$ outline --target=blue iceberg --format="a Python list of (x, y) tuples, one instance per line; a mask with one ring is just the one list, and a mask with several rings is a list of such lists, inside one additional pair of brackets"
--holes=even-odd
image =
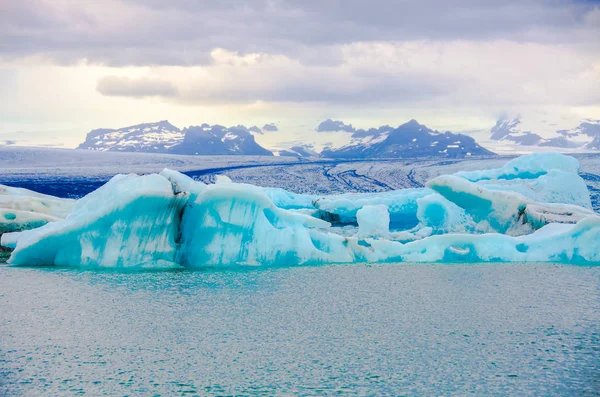
[(64, 219), (72, 210), (75, 204), (75, 200), (67, 199), (63, 199), (39, 193), (26, 189), (0, 185), (0, 234), (31, 229), (45, 225), (46, 223), (58, 221)]
[(1, 245), (14, 249), (8, 262), (13, 265), (47, 265), (97, 267), (185, 267), (282, 266), (330, 263), (382, 262), (483, 262), (548, 261), (568, 263), (600, 263), (600, 217), (591, 210), (589, 192), (578, 174), (578, 162), (573, 158), (557, 154), (537, 154), (516, 158), (500, 169), (459, 173), (440, 176), (429, 181), (426, 188), (400, 190), (382, 193), (332, 195), (328, 196), (301, 195), (274, 188), (263, 188), (219, 178), (216, 184), (207, 185), (168, 169), (153, 175), (116, 175), (105, 185), (77, 202), (68, 216), (31, 230), (2, 234)]

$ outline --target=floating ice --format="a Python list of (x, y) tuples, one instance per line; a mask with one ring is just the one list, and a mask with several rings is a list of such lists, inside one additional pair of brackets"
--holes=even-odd
[(105, 185), (78, 201), (71, 215), (64, 220), (47, 224), (37, 229), (16, 233), (10, 233), (2, 235), (2, 245), (14, 248), (9, 263), (26, 265), (43, 265), (52, 264), (64, 266), (116, 267), (143, 266), (147, 264), (164, 266), (175, 263), (176, 247), (175, 240), (178, 235), (179, 218), (178, 213), (186, 193), (176, 196), (173, 191), (173, 186), (165, 177), (155, 174), (146, 176), (128, 175), (116, 175)]
[(417, 217), (422, 227), (427, 227), (437, 234), (441, 233), (460, 232), (471, 232), (475, 230), (476, 223), (467, 215), (466, 211), (454, 203), (446, 199), (442, 196), (438, 194), (430, 194), (417, 200)]
[(389, 231), (390, 217), (387, 206), (380, 204), (378, 205), (368, 205), (363, 207), (357, 211), (357, 219), (359, 228), (357, 236), (358, 238), (377, 237), (388, 237)]
[(320, 212), (321, 216), (326, 215), (325, 219), (345, 224), (350, 223), (356, 223), (357, 212), (366, 205), (382, 205), (387, 206), (390, 217), (390, 227), (396, 229), (410, 229), (418, 224), (417, 213), (418, 206), (416, 201), (433, 193), (428, 189), (405, 189), (379, 193), (363, 193), (343, 194), (323, 197), (315, 201), (314, 205)]
[(501, 190), (518, 192), (530, 199), (541, 202), (572, 204), (592, 208), (588, 190), (584, 180), (578, 175), (579, 163), (575, 158), (557, 153), (536, 153), (519, 157), (510, 161), (502, 167), (497, 169), (465, 172), (459, 172), (454, 175), (479, 184), (491, 190)]
[(65, 218), (71, 211), (75, 204), (75, 200), (67, 199), (62, 199), (55, 197), (38, 193), (30, 190), (0, 185), (0, 234), (8, 232), (18, 231), (31, 229), (39, 227), (49, 222), (57, 221)]
[(514, 235), (525, 234), (538, 229), (549, 223), (575, 223), (583, 218), (596, 216), (594, 212), (586, 208), (568, 204), (544, 203), (537, 203), (516, 192), (490, 190), (477, 184), (453, 175), (447, 175), (435, 178), (427, 183), (429, 187), (464, 210), (474, 221), (479, 223), (484, 222), (490, 226), (493, 231)]
[[(370, 262), (478, 262), (501, 261), (551, 261), (567, 263), (600, 263), (600, 217), (585, 206), (575, 205), (561, 186), (552, 186), (554, 198), (566, 197), (567, 204), (537, 201), (517, 187), (524, 180), (536, 183), (555, 172), (575, 173), (577, 165), (574, 159), (556, 155), (550, 163), (544, 155), (515, 160), (499, 170), (441, 176), (428, 182), (428, 188), (381, 193), (331, 196), (317, 198), (307, 195), (296, 195), (280, 189), (266, 189), (245, 184), (231, 183), (203, 184), (172, 170), (146, 176), (118, 175), (101, 188), (78, 201), (67, 219), (49, 223), (34, 230), (3, 234), (1, 244), (15, 249), (8, 262), (14, 265), (59, 265), (96, 267), (183, 266), (187, 267), (251, 265), (284, 266), (303, 264)], [(325, 213), (340, 223), (358, 222), (358, 233), (347, 233), (350, 226), (336, 227), (323, 220)], [(504, 184), (498, 181), (517, 181), (516, 185)], [(556, 168), (548, 171), (544, 168), (549, 164)], [(523, 162), (530, 167), (515, 167)], [(538, 168), (534, 167), (535, 159), (539, 160)]]

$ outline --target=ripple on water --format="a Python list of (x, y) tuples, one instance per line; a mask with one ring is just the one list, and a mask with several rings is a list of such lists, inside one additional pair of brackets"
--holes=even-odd
[(263, 395), (376, 394), (573, 395), (600, 391), (599, 369), (600, 335), (600, 268), (539, 264), (480, 265), (401, 265), (307, 267), (226, 271), (174, 271), (133, 273), (0, 267), (0, 394), (33, 396), (52, 395)]

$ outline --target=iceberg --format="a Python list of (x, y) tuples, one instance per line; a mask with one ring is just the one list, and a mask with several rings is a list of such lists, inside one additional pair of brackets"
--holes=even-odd
[(162, 266), (175, 264), (176, 246), (179, 219), (177, 213), (184, 201), (185, 193), (174, 195), (173, 186), (165, 177), (155, 174), (146, 176), (128, 175), (117, 175), (106, 184), (77, 202), (71, 214), (64, 220), (47, 224), (39, 228), (18, 233), (10, 233), (2, 235), (2, 245), (14, 249), (8, 263), (32, 265), (48, 265), (94, 267), (144, 267), (148, 264)]
[[(550, 261), (564, 263), (600, 263), (600, 217), (585, 205), (590, 196), (570, 196), (558, 186), (551, 186), (552, 195), (531, 188), (548, 182), (542, 179), (556, 172), (570, 173), (575, 178), (578, 167), (575, 159), (560, 155), (536, 155), (514, 160), (501, 169), (440, 176), (429, 181), (426, 188), (401, 190), (383, 193), (349, 194), (322, 197), (296, 194), (280, 189), (260, 187), (223, 180), (207, 185), (167, 168), (159, 174), (144, 175), (116, 175), (105, 185), (76, 202), (66, 219), (59, 219), (32, 230), (2, 234), (0, 245), (14, 249), (8, 262), (12, 265), (44, 265), (129, 268), (148, 267), (180, 267), (283, 266), (331, 263), (436, 262), (475, 262)], [(532, 182), (525, 192), (520, 188), (524, 180)], [(566, 202), (554, 202), (548, 199), (564, 198)], [(326, 212), (333, 222), (325, 221)]]
[(453, 175), (445, 175), (430, 180), (426, 185), (464, 210), (476, 223), (485, 223), (494, 231), (513, 235), (520, 234), (525, 234), (538, 229), (550, 223), (575, 223), (584, 218), (597, 216), (592, 210), (574, 205), (550, 203), (538, 203), (517, 192), (501, 191), (494, 191), (477, 184)]
[(12, 232), (33, 229), (44, 225), (49, 222), (54, 222), (65, 218), (72, 210), (76, 201), (71, 199), (63, 199), (39, 193), (26, 189), (0, 185), (0, 234), (8, 232)]
[(378, 205), (368, 205), (363, 207), (357, 211), (358, 232), (357, 236), (358, 238), (379, 237), (386, 238), (389, 234), (389, 230), (390, 218), (387, 206), (380, 204)]
[(417, 211), (418, 207), (417, 200), (432, 194), (431, 189), (411, 189), (397, 190), (379, 193), (350, 193), (331, 196), (325, 196), (314, 201), (314, 207), (318, 210), (317, 214), (324, 219), (343, 224), (357, 224), (357, 212), (365, 206), (382, 205), (387, 206), (390, 218), (390, 228), (402, 230), (410, 229), (418, 224)]
[(513, 159), (502, 167), (497, 169), (454, 173), (454, 175), (478, 184), (492, 190), (496, 190), (517, 192), (532, 200), (542, 202), (572, 204), (592, 209), (589, 193), (584, 180), (579, 175), (579, 163), (575, 158), (557, 153), (538, 153), (523, 156)]

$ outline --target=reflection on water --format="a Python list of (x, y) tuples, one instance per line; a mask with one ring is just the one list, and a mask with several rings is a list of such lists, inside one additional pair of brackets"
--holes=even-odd
[(573, 395), (600, 391), (600, 268), (531, 264), (446, 266), (447, 265), (401, 265), (369, 266), (359, 265), (216, 271), (172, 271), (135, 273), (0, 267), (0, 395), (165, 395), (187, 395), (359, 394), (363, 395), (438, 394)]

